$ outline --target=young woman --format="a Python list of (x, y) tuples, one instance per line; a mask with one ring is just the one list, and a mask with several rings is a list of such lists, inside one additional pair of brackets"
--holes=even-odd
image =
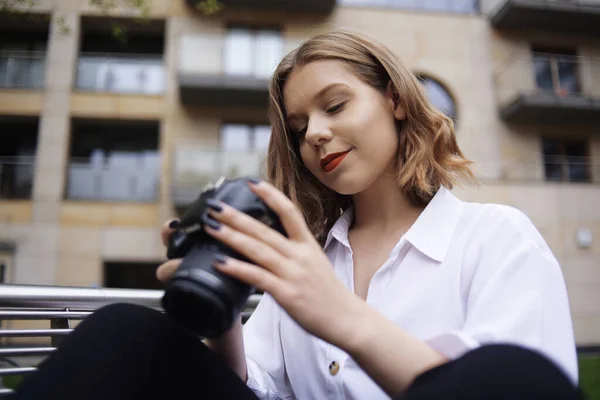
[[(388, 49), (365, 35), (343, 29), (314, 36), (284, 58), (271, 80), (269, 116), (273, 128), (268, 157), (268, 181), (250, 185), (253, 191), (282, 218), (288, 238), (225, 204), (213, 204), (205, 229), (214, 237), (248, 257), (253, 263), (219, 257), (214, 263), (221, 271), (264, 290), (266, 294), (243, 330), (240, 322), (221, 337), (201, 343), (164, 315), (137, 307), (121, 305), (105, 307), (83, 322), (22, 389), (22, 396), (42, 389), (65, 396), (73, 390), (59, 390), (55, 382), (65, 372), (89, 398), (318, 399), (451, 398), (576, 398), (577, 364), (568, 300), (560, 267), (538, 231), (524, 214), (508, 206), (467, 203), (456, 199), (449, 191), (460, 178), (473, 179), (469, 164), (457, 145), (451, 120), (430, 106), (417, 79)], [(181, 261), (171, 259), (157, 270), (158, 279), (168, 280)], [(165, 243), (178, 221), (167, 224), (162, 232)], [(98, 371), (99, 377), (90, 378), (90, 370)]]

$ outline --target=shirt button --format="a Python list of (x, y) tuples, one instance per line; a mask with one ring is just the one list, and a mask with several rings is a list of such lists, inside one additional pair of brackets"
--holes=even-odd
[(332, 376), (333, 376), (337, 375), (338, 372), (340, 367), (338, 362), (334, 361), (330, 363), (329, 367), (329, 371)]

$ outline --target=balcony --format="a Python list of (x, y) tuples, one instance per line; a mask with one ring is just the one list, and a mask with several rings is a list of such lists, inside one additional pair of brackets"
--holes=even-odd
[(71, 200), (104, 201), (153, 202), (157, 200), (159, 185), (159, 170), (158, 155), (146, 159), (140, 158), (131, 162), (114, 162), (107, 164), (103, 164), (82, 160), (72, 159), (68, 169), (68, 177), (67, 198)]
[[(334, 0), (254, 0), (250, 2), (247, 0), (219, 0), (225, 7), (238, 8), (250, 8), (255, 9), (280, 11), (284, 10), (290, 12), (307, 12), (326, 13), (331, 12), (335, 5), (336, 1)], [(198, 0), (186, 0), (188, 5), (195, 8), (200, 1)]]
[(76, 87), (81, 91), (127, 94), (158, 95), (164, 94), (165, 89), (165, 74), (162, 56), (153, 56), (130, 54), (105, 54), (81, 53), (78, 61)]
[(37, 89), (41, 89), (44, 85), (45, 63), (45, 52), (29, 52), (11, 51), (9, 52), (0, 52), (0, 88)]
[(188, 35), (181, 38), (178, 72), (180, 95), (182, 103), (189, 106), (218, 106), (245, 107), (262, 109), (266, 108), (268, 97), (268, 82), (275, 68), (283, 56), (285, 47), (289, 47), (277, 31), (255, 31), (240, 29), (235, 29), (222, 36)]
[(600, 59), (568, 55), (544, 53), (520, 53), (514, 55), (499, 66), (494, 74), (501, 117), (507, 122), (530, 123), (574, 123), (595, 124), (600, 123)]
[(506, 0), (488, 13), (492, 26), (498, 29), (515, 29), (542, 30), (562, 34), (580, 34), (592, 36), (600, 34), (600, 1), (596, 0)]
[(30, 199), (32, 194), (34, 171), (34, 157), (4, 156), (0, 158), (0, 200), (11, 200)]
[(175, 207), (185, 207), (196, 199), (202, 189), (208, 184), (213, 183), (221, 176), (228, 178), (249, 177), (264, 178), (263, 164), (267, 154), (263, 152), (225, 151), (182, 147), (175, 150), (172, 186), (172, 200)]

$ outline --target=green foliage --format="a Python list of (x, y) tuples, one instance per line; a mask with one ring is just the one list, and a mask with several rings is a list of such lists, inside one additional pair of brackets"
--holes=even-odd
[(581, 388), (587, 397), (588, 400), (600, 400), (600, 355), (580, 355), (578, 359), (579, 367), (579, 383)]
[(3, 377), (3, 383), (6, 388), (13, 389), (13, 390), (17, 388), (24, 378), (24, 376), (22, 375), (12, 375), (14, 376), (9, 376)]

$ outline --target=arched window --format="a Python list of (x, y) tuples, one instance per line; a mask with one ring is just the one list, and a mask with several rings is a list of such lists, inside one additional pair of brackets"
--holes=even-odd
[(424, 85), (430, 102), (439, 110), (451, 118), (456, 122), (457, 114), (456, 105), (452, 97), (446, 88), (441, 83), (434, 79), (426, 76), (417, 75), (419, 81)]

